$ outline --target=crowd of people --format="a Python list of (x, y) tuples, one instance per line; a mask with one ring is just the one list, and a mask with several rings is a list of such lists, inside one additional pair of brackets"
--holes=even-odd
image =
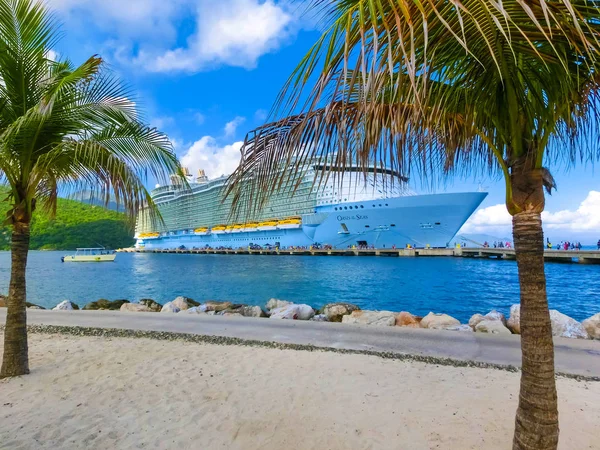
[[(493, 244), (493, 248), (504, 248), (511, 249), (512, 245), (510, 241), (502, 242), (504, 241), (494, 241)], [(490, 245), (486, 240), (483, 245), (484, 248), (490, 248)]]
[[(560, 242), (556, 247), (557, 250), (581, 250), (583, 245), (579, 242), (561, 241), (560, 241)], [(548, 237), (546, 243), (546, 248), (549, 249), (553, 249), (554, 247), (552, 243)], [(600, 250), (600, 239), (598, 243), (598, 247)]]

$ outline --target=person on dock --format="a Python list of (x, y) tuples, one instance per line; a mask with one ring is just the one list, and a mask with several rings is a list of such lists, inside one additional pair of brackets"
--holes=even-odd
[(548, 237), (547, 239), (546, 246), (548, 249), (552, 249), (552, 244), (549, 239)]
[(597, 249), (600, 250), (600, 238), (597, 243)]

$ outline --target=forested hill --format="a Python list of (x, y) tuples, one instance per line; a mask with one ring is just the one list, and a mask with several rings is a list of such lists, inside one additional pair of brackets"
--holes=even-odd
[[(59, 199), (55, 218), (50, 219), (49, 214), (42, 209), (35, 210), (31, 233), (31, 249), (62, 250), (70, 250), (80, 247), (97, 247), (99, 244), (107, 248), (114, 249), (132, 246), (134, 242), (132, 227), (128, 224), (126, 216), (122, 213), (68, 199)], [(10, 250), (11, 226), (3, 224), (9, 207), (8, 189), (0, 185), (0, 250)]]

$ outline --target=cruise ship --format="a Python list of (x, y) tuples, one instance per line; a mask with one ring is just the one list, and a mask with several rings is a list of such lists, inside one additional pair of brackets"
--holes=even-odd
[(408, 179), (389, 169), (370, 167), (366, 176), (362, 168), (346, 168), (345, 173), (320, 180), (323, 166), (314, 162), (301, 174), (299, 182), (294, 184), (294, 190), (284, 189), (274, 194), (260, 211), (251, 216), (242, 211), (234, 216), (242, 219), (232, 220), (230, 196), (225, 198), (227, 177), (223, 176), (210, 180), (201, 169), (195, 179), (184, 168), (187, 184), (178, 176), (172, 176), (169, 185), (156, 187), (150, 194), (162, 217), (162, 221), (151, 220), (147, 210), (142, 210), (138, 216), (135, 236), (137, 249), (243, 248), (251, 246), (293, 248), (320, 245), (335, 248), (392, 248), (447, 247), (461, 227), (485, 198), (488, 193), (476, 192), (417, 195), (409, 189)]

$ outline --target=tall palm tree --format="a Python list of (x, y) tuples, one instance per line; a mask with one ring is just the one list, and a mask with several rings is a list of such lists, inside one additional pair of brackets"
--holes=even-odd
[(140, 205), (151, 200), (143, 182), (149, 174), (160, 179), (170, 172), (180, 169), (167, 137), (155, 129), (145, 126), (140, 120), (135, 103), (128, 99), (128, 92), (103, 67), (102, 59), (94, 55), (77, 68), (68, 61), (57, 62), (47, 58), (57, 41), (57, 24), (41, 2), (30, 0), (0, 0), (0, 180), (9, 186), (12, 207), (7, 214), (7, 221), (12, 225), (11, 268), (3, 359), (0, 378), (29, 373), (26, 321), (26, 270), (32, 214), (40, 207), (55, 212), (59, 193), (89, 186), (108, 203), (112, 193), (133, 216)]
[(447, 0), (314, 0), (310, 5), (319, 10), (327, 28), (291, 76), (272, 110), (273, 121), (249, 133), (242, 150), (242, 163), (230, 179), (229, 192), (237, 203), (250, 201), (258, 209), (274, 191), (296, 187), (296, 175), (311, 157), (331, 160), (318, 175), (340, 177), (338, 169), (351, 163), (366, 168), (372, 160), (406, 174), (412, 170), (428, 177), (484, 169), (503, 174), (506, 184), (506, 206), (513, 218), (513, 231), (520, 282), (522, 367), (520, 392), (513, 443), (515, 449), (556, 449), (559, 431), (554, 368), (554, 354), (543, 260), (543, 234), (541, 218), (545, 200), (544, 187), (549, 193), (555, 184), (545, 164), (552, 159), (569, 163), (598, 157), (598, 88), (600, 29), (599, 3), (595, 0)]

